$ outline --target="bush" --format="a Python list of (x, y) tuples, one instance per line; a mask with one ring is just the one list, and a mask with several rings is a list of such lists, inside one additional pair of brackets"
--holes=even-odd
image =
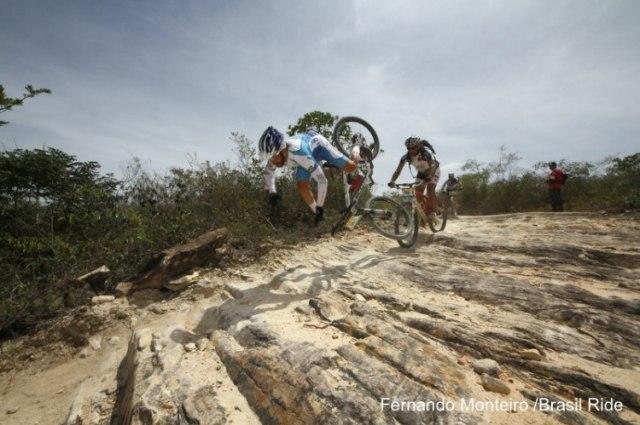
[(56, 149), (16, 150), (0, 153), (0, 337), (28, 330), (38, 323), (84, 301), (68, 280), (105, 264), (114, 272), (112, 285), (139, 270), (152, 254), (190, 239), (211, 228), (226, 227), (231, 231), (234, 245), (245, 250), (248, 255), (259, 256), (265, 253), (264, 244), (274, 239), (299, 241), (329, 230), (331, 221), (335, 220), (343, 201), (340, 172), (330, 176), (326, 221), (318, 228), (312, 227), (313, 217), (298, 195), (291, 173), (278, 180), (278, 189), (283, 198), (281, 204), (275, 208), (269, 207), (262, 177), (263, 162), (258, 159), (252, 143), (243, 135), (232, 134), (239, 163), (194, 163), (186, 168), (173, 168), (165, 175), (146, 172), (135, 158), (129, 165), (123, 182), (99, 173), (100, 165), (95, 162), (78, 162), (76, 158)]
[[(532, 170), (516, 172), (514, 164), (520, 159), (516, 154), (507, 152), (501, 148), (499, 161), (483, 164), (473, 160), (468, 160), (462, 169), (467, 173), (460, 176), (463, 188), (459, 196), (461, 214), (488, 214), (529, 211), (549, 211), (548, 189), (545, 181), (548, 171), (547, 162), (535, 164)], [(563, 188), (563, 194), (566, 210), (586, 211), (638, 209), (640, 205), (640, 153), (621, 158), (610, 158), (601, 162), (599, 166), (593, 163), (562, 160), (557, 162), (570, 176)]]

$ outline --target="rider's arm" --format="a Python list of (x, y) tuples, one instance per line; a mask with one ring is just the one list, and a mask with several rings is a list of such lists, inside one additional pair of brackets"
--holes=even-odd
[(400, 161), (397, 167), (392, 176), (391, 181), (393, 184), (396, 181), (404, 167), (406, 161), (405, 156), (403, 156)]
[(265, 189), (269, 191), (269, 193), (276, 193), (275, 176), (276, 168), (269, 160), (263, 172), (264, 179), (265, 183)]

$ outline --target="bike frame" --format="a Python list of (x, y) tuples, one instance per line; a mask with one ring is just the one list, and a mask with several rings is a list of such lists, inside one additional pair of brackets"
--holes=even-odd
[[(367, 201), (367, 205), (363, 208), (358, 206), (359, 200), (365, 186), (371, 188), (374, 184), (372, 176), (374, 166), (372, 161), (375, 156), (368, 147), (359, 142), (361, 160), (357, 163), (357, 169), (363, 174), (363, 181), (356, 193), (351, 193), (347, 178), (347, 174), (343, 172), (342, 178), (344, 193), (345, 208), (340, 219), (333, 227), (332, 236), (339, 230), (345, 227), (352, 229), (356, 226), (359, 221), (363, 217), (373, 220), (382, 218), (385, 219), (392, 219), (400, 214), (404, 216), (407, 221), (410, 219), (406, 210), (401, 205), (389, 198), (381, 197), (373, 197)], [(392, 233), (388, 230), (383, 228), (378, 221), (373, 221), (373, 226), (381, 233), (389, 238), (406, 237), (410, 232), (410, 228), (403, 234)], [(391, 211), (382, 205), (386, 205), (396, 209)], [(372, 208), (375, 204), (381, 206), (378, 208)], [(344, 149), (340, 150), (345, 154)], [(377, 136), (373, 136), (377, 141)]]
[[(368, 219), (381, 218), (393, 219), (399, 210), (404, 214), (406, 219), (410, 220), (408, 213), (400, 204), (389, 198), (381, 197), (372, 197), (365, 207), (359, 207), (358, 204), (359, 199), (362, 194), (364, 186), (371, 187), (374, 181), (371, 179), (372, 167), (371, 162), (366, 162), (359, 165), (364, 173), (364, 179), (363, 184), (355, 194), (351, 197), (348, 191), (345, 195), (345, 201), (349, 202), (340, 219), (333, 228), (332, 235), (337, 231), (343, 228), (353, 229), (363, 217)], [(387, 209), (371, 208), (372, 201), (380, 201), (394, 203), (398, 209), (395, 213)], [(412, 227), (409, 227), (404, 234), (391, 234), (388, 230), (384, 230), (374, 222), (374, 227), (385, 236), (392, 238), (405, 237), (410, 234)]]
[(349, 185), (347, 181), (346, 173), (343, 173), (343, 179), (345, 190), (345, 205), (346, 209), (358, 210), (357, 205), (360, 197), (362, 193), (362, 189), (365, 185), (370, 188), (373, 184), (373, 181), (370, 179), (372, 168), (369, 163), (366, 163), (361, 166), (364, 168), (364, 179), (362, 184), (355, 195), (352, 200), (349, 189)]
[[(411, 196), (411, 201), (412, 217), (417, 213), (420, 219), (427, 223), (433, 232), (435, 233), (443, 230), (446, 223), (446, 219), (448, 212), (447, 210), (450, 206), (450, 198), (448, 194), (446, 195), (435, 193), (437, 208), (442, 209), (442, 227), (438, 230), (434, 227), (434, 223), (430, 222), (422, 207), (418, 202), (415, 195), (415, 187), (421, 184), (417, 182), (405, 183), (397, 184), (395, 187), (403, 192), (403, 197)], [(407, 205), (410, 203), (405, 199), (402, 205)], [(423, 195), (428, 198), (430, 195)], [(416, 226), (419, 226), (419, 223), (415, 223)], [(437, 212), (437, 210), (433, 212)]]
[(347, 179), (347, 174), (343, 172), (342, 174), (343, 186), (345, 201), (345, 208), (349, 208), (351, 204), (351, 202), (349, 190), (349, 185)]
[[(363, 171), (364, 179), (362, 185), (366, 185), (370, 188), (374, 183), (371, 177), (373, 170), (373, 165), (371, 160), (368, 161), (364, 161), (359, 164), (357, 164), (357, 168), (361, 171)], [(345, 209), (349, 209), (353, 203), (349, 189), (349, 185), (347, 179), (347, 173), (342, 173), (343, 186), (345, 202)], [(356, 196), (358, 199), (361, 192), (361, 187)]]
[[(402, 204), (411, 205), (412, 217), (415, 210), (421, 219), (427, 222), (428, 218), (420, 205), (419, 205), (415, 195), (415, 187), (419, 185), (418, 183), (403, 183), (395, 185), (403, 194), (403, 198), (408, 198), (404, 200)], [(408, 201), (409, 196), (411, 198), (411, 202)], [(426, 194), (425, 197), (429, 197)]]

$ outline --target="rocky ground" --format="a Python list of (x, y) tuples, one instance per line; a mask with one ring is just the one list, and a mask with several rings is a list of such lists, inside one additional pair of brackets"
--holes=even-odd
[[(233, 423), (237, 424), (352, 423), (533, 424), (640, 423), (640, 216), (532, 213), (484, 217), (465, 217), (451, 222), (442, 234), (423, 236), (412, 250), (401, 249), (394, 242), (361, 229), (335, 238), (323, 238), (308, 246), (275, 250), (272, 258), (236, 270), (198, 270), (188, 277), (196, 283), (179, 293), (144, 290), (112, 301), (108, 299), (61, 321), (47, 332), (3, 344), (0, 358), (0, 424)], [(416, 411), (381, 408), (381, 401), (451, 402), (438, 411)], [(622, 402), (621, 412), (590, 406), (589, 397)], [(557, 403), (552, 411), (541, 411), (542, 401)], [(569, 403), (582, 398), (581, 410), (569, 410)]]

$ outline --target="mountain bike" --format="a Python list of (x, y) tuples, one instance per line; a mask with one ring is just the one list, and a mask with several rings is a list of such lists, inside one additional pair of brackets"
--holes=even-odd
[(448, 193), (441, 193), (438, 197), (437, 192), (438, 205), (436, 211), (437, 222), (431, 221), (424, 212), (421, 206), (419, 205), (415, 195), (415, 188), (419, 183), (414, 182), (412, 183), (405, 183), (395, 184), (395, 187), (403, 192), (401, 204), (411, 212), (409, 216), (411, 221), (408, 226), (402, 217), (398, 217), (398, 221), (396, 224), (398, 230), (402, 230), (409, 226), (411, 230), (406, 237), (398, 237), (397, 241), (400, 246), (408, 248), (414, 245), (417, 240), (421, 221), (427, 223), (431, 231), (435, 233), (443, 231), (446, 226), (450, 201)]
[(364, 207), (358, 206), (365, 187), (370, 189), (374, 183), (372, 178), (373, 168), (373, 160), (381, 150), (377, 134), (371, 125), (360, 117), (342, 117), (333, 128), (332, 143), (346, 156), (350, 156), (354, 147), (359, 147), (362, 160), (358, 165), (359, 172), (364, 177), (363, 182), (354, 193), (350, 193), (347, 174), (343, 174), (343, 181), (345, 189), (345, 208), (340, 218), (333, 227), (332, 236), (344, 228), (350, 229), (354, 228), (362, 218), (368, 219), (376, 230), (384, 236), (396, 239), (408, 237), (411, 231), (409, 214), (401, 204), (389, 198), (381, 196), (373, 197), (366, 201)]
[(370, 173), (371, 167), (365, 164), (362, 168), (365, 173), (364, 177), (366, 182), (371, 182), (361, 186), (357, 192), (351, 195), (350, 204), (346, 207), (341, 216), (332, 229), (332, 236), (344, 229), (352, 229), (364, 218), (368, 220), (379, 233), (387, 237), (395, 239), (404, 239), (410, 237), (412, 230), (412, 220), (406, 209), (399, 203), (389, 198), (382, 196), (371, 197), (366, 203), (364, 207), (359, 207), (359, 202), (360, 198), (364, 192), (363, 188), (372, 186), (373, 181)]

